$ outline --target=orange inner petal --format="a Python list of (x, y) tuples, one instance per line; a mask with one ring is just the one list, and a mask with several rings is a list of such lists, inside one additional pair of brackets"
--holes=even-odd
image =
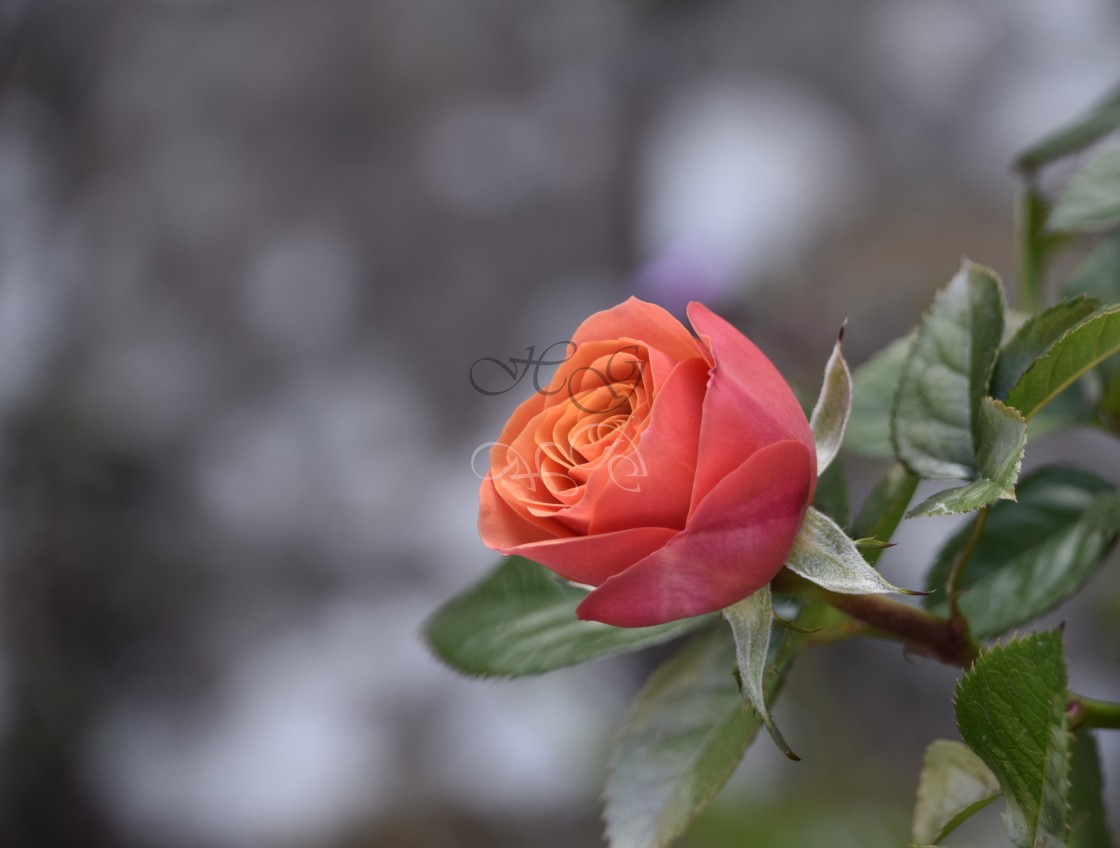
[(649, 351), (643, 346), (623, 340), (614, 344), (600, 343), (576, 353), (550, 386), (549, 402), (507, 449), (504, 469), (494, 469), (495, 483), (532, 515), (544, 518), (580, 501), (591, 473), (611, 462), (634, 451), (649, 414), (652, 393), (648, 381)]

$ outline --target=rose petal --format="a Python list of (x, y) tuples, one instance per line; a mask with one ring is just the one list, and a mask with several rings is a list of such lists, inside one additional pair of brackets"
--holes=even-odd
[(682, 360), (695, 357), (708, 358), (707, 350), (672, 314), (659, 306), (632, 297), (615, 307), (591, 315), (580, 325), (572, 339), (577, 345), (600, 339), (634, 340), (646, 346), (650, 352), (650, 361), (655, 387), (659, 387), (668, 374), (667, 367)]
[(525, 511), (516, 510), (498, 493), (492, 480), (488, 476), (480, 486), (480, 506), (478, 528), (481, 539), (486, 546), (498, 550), (504, 550), (523, 542), (550, 539), (572, 533), (552, 519), (538, 518)]
[(593, 586), (600, 584), (661, 548), (680, 531), (658, 527), (639, 527), (591, 536), (569, 537), (498, 548), (504, 555), (519, 555), (537, 562), (572, 581)]
[(589, 534), (605, 533), (636, 526), (684, 528), (689, 511), (708, 366), (703, 359), (692, 359), (681, 363), (671, 374), (654, 400), (645, 429), (641, 432), (634, 450), (627, 455), (622, 449), (608, 458), (589, 478), (583, 499), (564, 513), (588, 520)]
[(715, 611), (739, 601), (769, 582), (783, 565), (808, 504), (815, 475), (812, 452), (801, 441), (787, 440), (763, 447), (721, 481), (696, 508), (685, 529), (661, 548), (592, 591), (576, 610), (580, 618), (629, 627), (648, 626)]
[(634, 360), (643, 365), (647, 351), (644, 346), (632, 340), (623, 340), (611, 338), (585, 339), (576, 344), (569, 358), (560, 364), (546, 387), (535, 393), (542, 398), (542, 407), (571, 403), (574, 394), (586, 388), (595, 388), (613, 383), (612, 375), (620, 377), (630, 374), (635, 370)]
[(692, 504), (694, 509), (726, 475), (729, 469), (736, 468), (762, 446), (788, 439), (798, 440), (811, 451), (815, 479), (815, 447), (808, 421), (789, 385), (767, 357), (737, 329), (699, 303), (693, 302), (688, 306), (688, 316), (696, 330), (709, 346), (714, 361), (705, 402)]

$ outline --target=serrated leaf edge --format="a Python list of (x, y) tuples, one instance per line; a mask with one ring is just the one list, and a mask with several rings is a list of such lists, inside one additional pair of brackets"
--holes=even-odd
[[(1105, 304), (1066, 331), (1028, 368), (1024, 372), (1008, 392), (1007, 404), (1011, 406), (1011, 399), (1015, 391), (1034, 370), (1050, 357), (1069, 336), (1088, 324), (1112, 314), (1120, 312), (1120, 304)], [(1027, 421), (1044, 408), (1058, 395), (1103, 361), (1116, 353), (1114, 351), (1095, 360), (1063, 383), (1060, 388), (1050, 393), (1043, 402), (1034, 408), (1029, 414), (1020, 412)]]
[[(980, 663), (999, 649), (1008, 647), (1033, 636), (1056, 632), (1052, 630), (1031, 631), (1023, 635), (1022, 631), (1015, 629), (1005, 640), (998, 639), (988, 647), (980, 646), (977, 656), (971, 665), (963, 672), (956, 685), (951, 699), (954, 713), (954, 722), (961, 736), (959, 721), (956, 717), (959, 695), (966, 681)], [(1072, 756), (1068, 756), (1066, 780), (1067, 785), (1066, 818), (1066, 836), (1068, 836), (1069, 824), (1069, 818), (1068, 814), (1072, 809), (1068, 793), (1071, 783)], [(1000, 793), (1005, 797), (1005, 808), (1001, 816), (1004, 820), (1007, 833), (1011, 835), (1011, 825), (1008, 818), (1007, 802), (1007, 794), (1005, 790)], [(1068, 743), (1072, 744), (1073, 738), (1073, 731), (1069, 729), (1067, 722), (1066, 734)], [(1068, 666), (1063, 655), (1062, 662), (1066, 675), (1066, 681), (1068, 687)]]
[[(708, 634), (696, 634), (695, 638), (690, 640), (662, 665), (655, 669), (635, 697), (624, 718), (613, 735), (611, 746), (612, 753), (608, 762), (607, 777), (600, 798), (603, 805), (601, 819), (606, 837), (610, 837), (610, 823), (605, 816), (609, 799), (607, 793), (611, 777), (616, 773), (621, 749), (620, 743), (640, 708), (642, 699), (649, 687), (663, 670), (666, 664), (691, 647), (696, 638), (701, 638)], [(745, 737), (742, 751), (723, 772), (717, 773), (718, 779), (713, 782), (713, 789), (697, 800), (691, 817), (675, 827), (668, 833), (659, 833), (662, 817), (657, 818), (654, 828), (654, 841), (648, 844), (647, 848), (665, 848), (685, 832), (691, 822), (722, 790), (738, 766), (761, 726), (761, 721), (758, 726)], [(720, 722), (714, 722), (707, 731), (696, 751), (706, 751), (708, 741), (717, 733)], [(738, 699), (736, 708), (743, 711), (750, 710), (745, 701)]]
[[(1001, 316), (1007, 313), (1006, 295), (1000, 276), (991, 268), (963, 257), (961, 265), (948, 282), (937, 290), (929, 306), (923, 312), (920, 320), (909, 334), (912, 340), (900, 374), (899, 389), (903, 384), (916, 354), (921, 334), (921, 328), (931, 316), (937, 303), (946, 293), (960, 275), (975, 269), (987, 274), (995, 281), (1001, 307)], [(891, 445), (896, 459), (910, 472), (921, 479), (929, 479), (913, 468), (909, 462), (903, 457), (899, 447), (896, 423), (898, 408), (900, 401), (900, 392), (897, 387), (891, 407), (889, 428)], [(985, 394), (991, 381), (998, 358), (1000, 346), (994, 353), (983, 380), (983, 385)], [(975, 431), (973, 431), (973, 448), (974, 458), (977, 449)]]
[[(1010, 413), (1011, 417), (1024, 426), (1022, 445), (1010, 474), (1011, 486), (1005, 486), (985, 476), (978, 476), (964, 485), (944, 490), (928, 497), (906, 513), (905, 518), (936, 517), (969, 513), (1000, 500), (1016, 501), (1015, 488), (1021, 473), (1027, 440), (1026, 419), (1019, 410), (991, 396), (985, 396), (980, 402), (990, 401), (997, 409)], [(950, 493), (969, 487), (976, 483), (989, 483), (1000, 488), (999, 494), (988, 502), (965, 508), (947, 508), (942, 505), (938, 508), (928, 505)]]

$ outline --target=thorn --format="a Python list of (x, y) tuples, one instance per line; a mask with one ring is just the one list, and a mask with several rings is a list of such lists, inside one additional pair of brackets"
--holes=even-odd
[(845, 317), (839, 330), (837, 338), (837, 344), (842, 343), (848, 321), (848, 317)]
[(772, 616), (775, 622), (779, 626), (797, 633), (810, 634), (818, 632), (822, 629), (821, 627), (811, 628), (801, 625), (794, 621), (786, 619), (772, 612)]
[(900, 588), (897, 591), (902, 594), (910, 596), (928, 596), (936, 593), (937, 589), (925, 590), (913, 590)]
[(867, 537), (854, 540), (856, 547), (861, 549), (878, 550), (884, 550), (894, 547), (897, 543), (889, 542), (885, 542), (880, 540), (875, 537)]

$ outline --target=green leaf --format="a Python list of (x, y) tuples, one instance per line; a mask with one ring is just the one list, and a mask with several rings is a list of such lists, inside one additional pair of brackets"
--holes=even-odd
[[(1120, 231), (1102, 240), (1083, 262), (1075, 270), (1067, 284), (1066, 291), (1070, 294), (1086, 294), (1108, 304), (1120, 303)], [(1103, 412), (1113, 414), (1120, 422), (1120, 358), (1113, 357), (1100, 363), (1096, 370), (1102, 384), (1098, 407)]]
[(852, 406), (852, 377), (841, 350), (842, 330), (826, 365), (821, 391), (811, 416), (810, 423), (816, 448), (818, 475), (822, 474), (837, 455), (843, 442)]
[(1016, 848), (1058, 848), (1065, 845), (1067, 805), (1069, 794), (1070, 743), (1066, 711), (1067, 683), (1060, 631), (1036, 634), (984, 652), (958, 685), (954, 708), (962, 738), (996, 775), (1004, 792), (1006, 830)]
[(973, 479), (975, 475), (981, 399), (984, 395), (1003, 331), (1003, 294), (998, 278), (990, 271), (966, 261), (959, 272), (937, 298), (919, 328), (915, 343), (905, 364), (893, 407), (892, 434), (897, 456), (920, 477)]
[(1030, 366), (1070, 329), (1093, 312), (1099, 305), (1099, 301), (1083, 295), (1065, 300), (1046, 310), (1030, 317), (1018, 330), (999, 355), (991, 381), (991, 395), (1000, 400), (1006, 400), (1008, 393)]
[(1103, 784), (1100, 761), (1095, 738), (1090, 731), (1082, 729), (1073, 735), (1068, 848), (1109, 848), (1112, 844), (1107, 826), (1106, 813), (1103, 801)]
[(1027, 428), (1025, 420), (1017, 411), (992, 398), (983, 398), (980, 409), (980, 443), (976, 461), (977, 466), (976, 479), (969, 484), (940, 492), (928, 498), (908, 513), (907, 517), (955, 514), (971, 511), (987, 505), (998, 499), (1015, 499), (1015, 488), (1027, 440)]
[(1120, 351), (1120, 304), (1113, 304), (1099, 309), (1062, 335), (1022, 376), (1010, 391), (1007, 400), (1008, 404), (1021, 411), (1028, 420), (1063, 390), (1088, 371), (1108, 357)]
[(1015, 159), (1015, 166), (1019, 171), (1032, 172), (1049, 163), (1081, 151), (1120, 127), (1120, 88), (1117, 88), (1098, 104), (1082, 117), (1046, 136), (1020, 153)]
[[(1112, 521), (1120, 498), (1108, 482), (1085, 470), (1052, 466), (1025, 476), (1017, 488), (1017, 504), (997, 503), (991, 509), (982, 534), (961, 580), (960, 608), (976, 637), (991, 637), (1021, 625), (1052, 608), (1079, 589), (1105, 559), (1120, 530), (1120, 519)], [(927, 589), (942, 590), (953, 562), (972, 530), (970, 525), (951, 537), (938, 553), (927, 579)], [(926, 596), (925, 605), (938, 613), (946, 610), (944, 596)]]
[(1070, 427), (1094, 425), (1096, 411), (1079, 382), (1075, 382), (1068, 388), (1057, 395), (1045, 406), (1040, 409), (1028, 422), (1028, 441), (1038, 438), (1048, 433)]
[(963, 744), (948, 740), (935, 740), (927, 748), (919, 781), (913, 824), (912, 837), (915, 843), (932, 843), (942, 840), (973, 814), (984, 808), (999, 796), (1001, 790), (997, 778), (979, 757)]
[[(726, 629), (718, 628), (693, 640), (655, 672), (637, 697), (622, 728), (613, 758), (605, 794), (605, 817), (609, 844), (614, 848), (661, 848), (683, 833), (691, 820), (726, 783), (762, 724), (758, 714), (745, 704), (732, 672), (736, 664), (735, 646)], [(797, 634), (775, 634), (773, 661), (775, 672), (768, 676), (763, 698), (772, 701), (793, 658)]]
[(1067, 296), (1087, 295), (1097, 299), (1103, 304), (1120, 303), (1120, 232), (1105, 237), (1074, 270), (1066, 284), (1065, 291)]
[(709, 615), (646, 628), (621, 628), (577, 619), (575, 610), (587, 592), (565, 584), (540, 565), (516, 556), (506, 559), (486, 578), (442, 606), (425, 625), (426, 641), (436, 656), (453, 668), (469, 675), (504, 677), (533, 675), (607, 656), (637, 650), (672, 640), (709, 622)]
[[(853, 536), (857, 538), (873, 537), (885, 542), (890, 540), (902, 519), (920, 480), (899, 463), (890, 468), (873, 489), (860, 511), (853, 525)], [(864, 549), (863, 556), (872, 566), (876, 563), (882, 551)]]
[(838, 524), (845, 525), (848, 520), (849, 508), (848, 489), (844, 466), (842, 461), (834, 461), (819, 478), (813, 500), (813, 505), (821, 511), (833, 518)]
[(905, 590), (892, 586), (866, 561), (855, 544), (835, 522), (810, 506), (785, 564), (790, 570), (819, 586), (833, 592), (849, 594), (892, 593), (913, 594)]
[(1049, 219), (1049, 228), (1053, 231), (1091, 231), (1110, 227), (1120, 222), (1120, 146), (1114, 145), (1096, 152), (1082, 168), (1075, 173), (1064, 193), (1060, 197)]
[(911, 335), (894, 341), (853, 373), (853, 402), (844, 444), (847, 449), (861, 455), (873, 458), (891, 458), (894, 454), (890, 432), (891, 411), (902, 371), (915, 337)]
[(770, 587), (766, 585), (748, 597), (723, 610), (723, 615), (730, 625), (735, 644), (737, 662), (743, 696), (765, 725), (775, 744), (784, 755), (793, 760), (800, 759), (790, 748), (771, 717), (765, 701), (764, 677), (768, 656), (771, 628), (774, 619), (772, 609)]
[(1112, 418), (1111, 428), (1113, 432), (1120, 433), (1120, 368), (1105, 386), (1098, 407), (1104, 419)]

